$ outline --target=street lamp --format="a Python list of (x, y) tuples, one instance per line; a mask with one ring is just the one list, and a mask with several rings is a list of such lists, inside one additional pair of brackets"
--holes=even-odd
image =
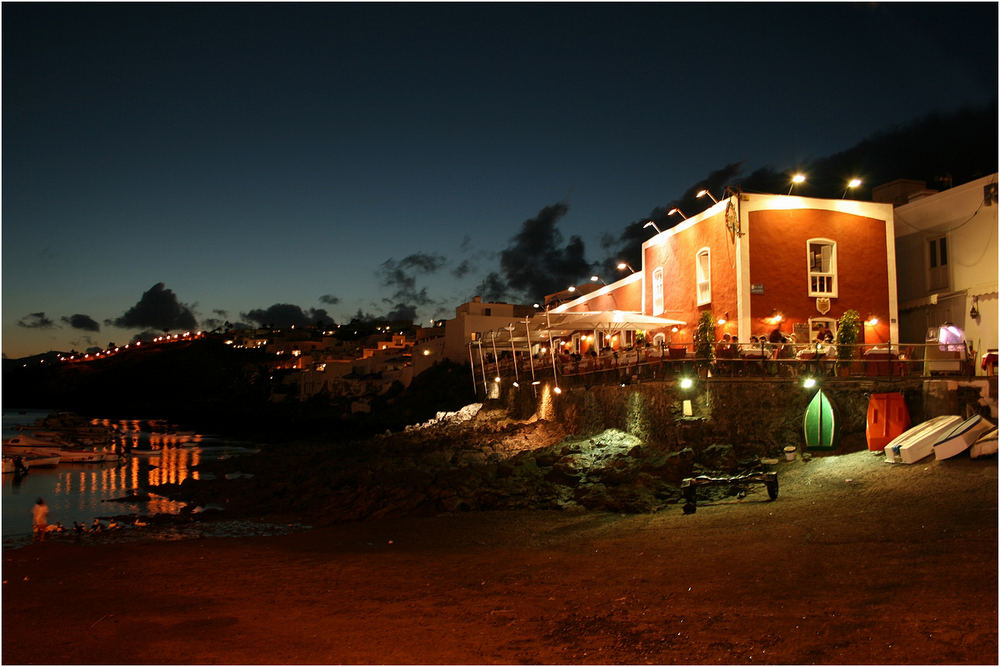
[(673, 208), (669, 211), (668, 211), (667, 215), (679, 214), (682, 218), (682, 219), (686, 220), (687, 218), (682, 211), (681, 212), (679, 208)]
[(796, 173), (792, 178), (788, 193), (790, 195), (794, 186), (805, 182), (806, 178), (804, 174), (800, 173)]
[(846, 198), (846, 195), (849, 190), (859, 187), (862, 183), (861, 179), (857, 178), (852, 178), (847, 184), (844, 192), (842, 196), (842, 199)]
[(712, 200), (715, 205), (718, 201), (711, 193), (708, 189), (702, 189), (696, 193), (696, 198), (700, 198), (706, 195)]
[(655, 223), (654, 221), (650, 220), (642, 227), (645, 228), (652, 226), (655, 229), (657, 233), (661, 233), (661, 231)]
[(617, 266), (618, 271), (619, 270), (624, 270), (627, 268), (631, 273), (635, 273), (635, 271), (628, 263), (624, 262), (620, 262)]

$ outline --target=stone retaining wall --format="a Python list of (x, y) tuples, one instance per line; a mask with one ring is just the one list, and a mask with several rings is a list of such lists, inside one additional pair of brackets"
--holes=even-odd
[[(671, 451), (691, 447), (697, 452), (715, 445), (732, 445), (737, 457), (779, 456), (786, 445), (804, 447), (803, 414), (816, 389), (805, 389), (799, 382), (782, 378), (743, 379), (713, 378), (696, 380), (694, 386), (684, 390), (677, 381), (650, 382), (621, 386), (616, 384), (571, 388), (555, 394), (551, 381), (535, 386), (535, 396), (530, 387), (510, 388), (500, 397), (513, 418), (528, 418), (533, 412), (540, 418), (556, 421), (571, 434), (586, 436), (611, 428), (633, 435), (650, 445)], [(990, 418), (989, 408), (983, 406), (979, 388), (946, 380), (906, 379), (838, 379), (824, 383), (822, 388), (833, 404), (840, 423), (839, 454), (867, 448), (865, 432), (869, 399), (873, 393), (902, 392), (913, 424), (941, 414), (982, 414)], [(685, 401), (690, 401), (690, 414), (685, 414)]]

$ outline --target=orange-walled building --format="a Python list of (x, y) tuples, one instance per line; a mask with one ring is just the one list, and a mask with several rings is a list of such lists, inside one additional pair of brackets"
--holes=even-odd
[(725, 322), (716, 326), (717, 338), (727, 332), (746, 342), (750, 336), (770, 333), (777, 325), (785, 336), (794, 332), (799, 343), (814, 339), (819, 326), (826, 325), (835, 333), (837, 320), (847, 309), (855, 309), (864, 321), (865, 343), (898, 342), (893, 215), (892, 205), (850, 200), (830, 200), (780, 195), (744, 194), (725, 199), (677, 226), (660, 233), (643, 244), (643, 313), (687, 321), (683, 337), (674, 336), (674, 342), (690, 341), (702, 310)]

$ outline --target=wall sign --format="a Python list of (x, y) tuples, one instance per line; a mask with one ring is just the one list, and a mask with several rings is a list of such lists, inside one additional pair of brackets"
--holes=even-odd
[(751, 284), (751, 294), (756, 295), (764, 295), (764, 284)]

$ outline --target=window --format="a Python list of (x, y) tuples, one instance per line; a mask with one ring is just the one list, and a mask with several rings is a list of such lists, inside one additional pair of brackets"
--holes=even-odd
[(711, 276), (710, 253), (709, 248), (703, 248), (697, 254), (696, 258), (697, 304), (699, 306), (711, 303)]
[(655, 316), (659, 315), (664, 311), (663, 290), (663, 270), (662, 267), (654, 270), (652, 277), (653, 315)]
[(810, 239), (807, 243), (807, 254), (809, 285), (809, 296), (837, 296), (837, 268), (836, 243), (827, 239)]
[(948, 269), (947, 237), (943, 236), (928, 239), (929, 263), (928, 288), (932, 291), (947, 289), (949, 284)]

